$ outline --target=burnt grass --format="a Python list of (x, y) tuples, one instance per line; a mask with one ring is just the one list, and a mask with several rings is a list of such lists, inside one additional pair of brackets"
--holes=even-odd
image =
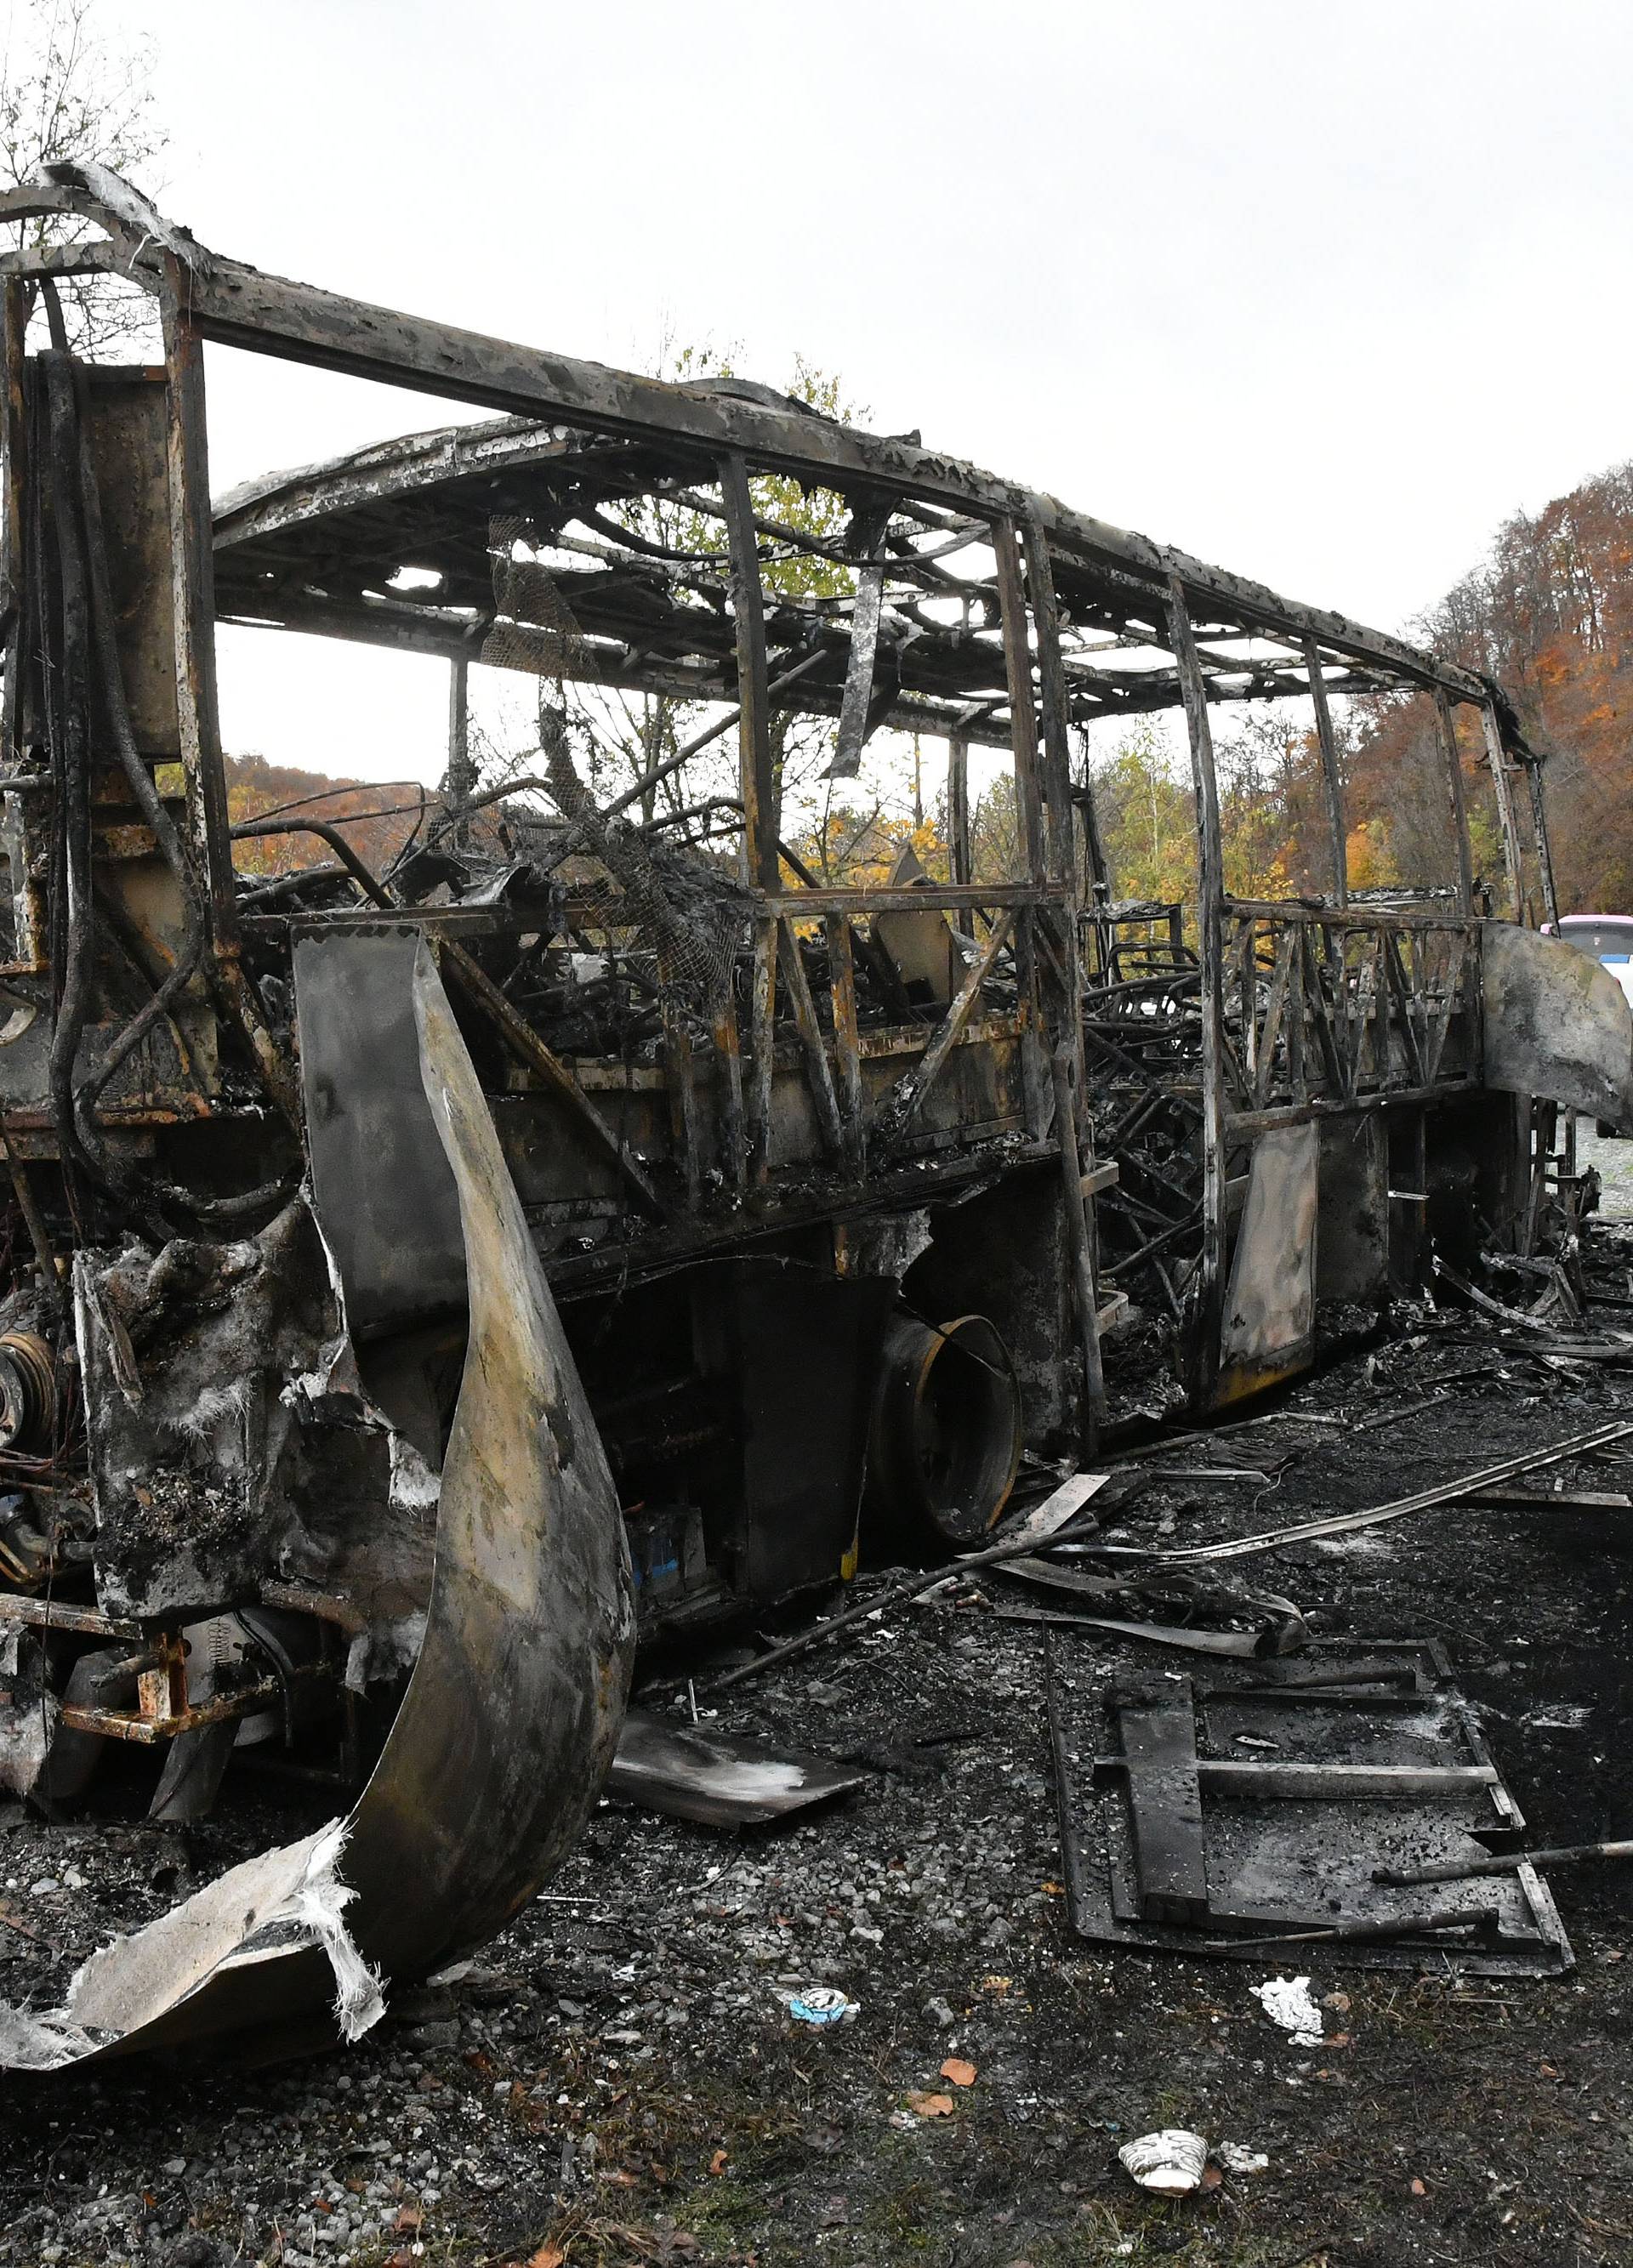
[[(1545, 1982), (1374, 1971), (1331, 1951), (1280, 1964), (1311, 1975), (1331, 2036), (1319, 2051), (1292, 2048), (1248, 1990), (1278, 1966), (1109, 1953), (1074, 1938), (1067, 1920), (1046, 1727), (1041, 1631), (993, 1616), (1012, 1594), (993, 1577), (950, 1602), (901, 1607), (720, 1697), (718, 1725), (870, 1764), (870, 1785), (830, 1811), (728, 1834), (604, 1806), (550, 1890), (461, 1976), (392, 1994), (386, 2019), (358, 2044), (292, 2066), (226, 2073), (195, 2056), (1, 2085), (0, 2260), (28, 2263), (380, 2264), (930, 2262), (979, 2268), (1152, 2259), (1251, 2268), (1397, 2268), (1397, 2263), (1593, 2264), (1633, 2260), (1633, 2085), (1626, 2050), (1633, 1867), (1557, 1871), (1551, 1883), (1578, 1960), (1575, 1975)], [(1628, 1514), (1444, 1507), (1378, 1531), (1238, 1565), (1343, 1636), (1438, 1638), (1540, 1844), (1633, 1834)], [(1633, 1373), (1613, 1364), (1556, 1367), (1468, 1314), (1398, 1316), (1395, 1336), (1338, 1356), (1214, 1455), (1278, 1476), (1270, 1484), (1150, 1482), (1112, 1517), (1131, 1538), (1237, 1534), (1384, 1500), (1633, 1410)], [(48, 1826), (11, 1810), (1, 1842), (0, 1997), (55, 1999), (75, 1959), (246, 1852), (316, 1822), (328, 1808), (230, 1778), (218, 1817), (186, 1833), (115, 1820)], [(1139, 2191), (1117, 2163), (1119, 2143), (1171, 2124), (1264, 2152), (1269, 2169), (1171, 2201)], [(821, 2032), (793, 2021), (779, 1995), (802, 1983), (838, 1984), (859, 2004), (853, 2020)], [(1633, 1457), (1616, 1451), (1555, 1472), (1585, 1489), (1633, 1491)], [(648, 1703), (672, 1708), (711, 1649), (647, 1670)], [(1632, 1290), (1633, 1233), (1606, 1233), (1598, 1284)], [(968, 2086), (939, 2076), (950, 2057), (975, 2066)], [(1633, 1306), (1593, 1319), (1633, 1328)]]

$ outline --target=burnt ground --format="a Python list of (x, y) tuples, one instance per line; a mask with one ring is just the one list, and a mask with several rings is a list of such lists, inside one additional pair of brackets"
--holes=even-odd
[[(900, 1608), (722, 1697), (718, 1724), (885, 1765), (865, 1791), (802, 1822), (727, 1835), (605, 1806), (551, 1889), (460, 1978), (395, 1995), (387, 2020), (356, 2046), (299, 2066), (226, 2077), (196, 2065), (115, 2066), (98, 2079), (1, 2081), (0, 2258), (8, 2262), (378, 2264), (914, 2261), (979, 2268), (1159, 2259), (1248, 2268), (1607, 2263), (1633, 2259), (1633, 2079), (1626, 2051), (1633, 1867), (1559, 1871), (1551, 1881), (1579, 1963), (1564, 1979), (1517, 1982), (1372, 1971), (1331, 1951), (1284, 1966), (1311, 1975), (1332, 2036), (1319, 2051), (1292, 2047), (1249, 1992), (1275, 1966), (1107, 1953), (1074, 1939), (1065, 1918), (1038, 1631), (995, 1619), (986, 1604), (1014, 1594), (991, 1577), (973, 1600)], [(1380, 1531), (1240, 1564), (1342, 1635), (1438, 1638), (1541, 1843), (1633, 1833), (1629, 1613), (1633, 1516), (1444, 1507)], [(1243, 1533), (1391, 1498), (1633, 1409), (1633, 1373), (1608, 1364), (1558, 1369), (1467, 1316), (1442, 1313), (1305, 1381), (1269, 1418), (1214, 1448), (1221, 1462), (1281, 1471), (1275, 1483), (1150, 1483), (1117, 1519), (1132, 1538)], [(220, 1817), (184, 1835), (140, 1825), (46, 1826), (13, 1813), (0, 1839), (0, 1995), (56, 1997), (74, 1959), (244, 1853), (325, 1815), (230, 1786)], [(1171, 2124), (1264, 2152), (1269, 2169), (1169, 2202), (1136, 2190), (1116, 2161), (1120, 2142)], [(819, 2033), (790, 2020), (779, 1990), (836, 1984), (860, 2003), (853, 2021)], [(1633, 1454), (1564, 1469), (1580, 1487), (1633, 1491)], [(1633, 1290), (1633, 1230), (1601, 1281)], [(965, 2087), (938, 2075), (949, 2057), (975, 2066)], [(672, 1673), (647, 1697), (673, 1706)]]

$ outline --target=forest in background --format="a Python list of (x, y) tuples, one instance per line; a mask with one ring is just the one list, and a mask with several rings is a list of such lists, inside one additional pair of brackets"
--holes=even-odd
[[(1495, 678), (1514, 705), (1530, 744), (1543, 755), (1548, 822), (1561, 910), (1633, 911), (1633, 463), (1595, 476), (1533, 515), (1516, 514), (1500, 528), (1486, 559), (1406, 632), (1419, 644)], [(1432, 704), (1421, 695), (1335, 704), (1348, 827), (1347, 863), (1351, 887), (1452, 880), (1456, 873), (1455, 847)], [(1333, 877), (1330, 831), (1313, 730), (1289, 711), (1214, 710), (1228, 887), (1242, 896), (1328, 893)], [(1088, 763), (1118, 896), (1189, 897), (1193, 841), (1189, 765), (1179, 733), (1145, 724)], [(1457, 711), (1474, 867), (1503, 909), (1501, 843), (1484, 746), (1471, 711)], [(1517, 794), (1521, 828), (1530, 840), (1524, 787)]]

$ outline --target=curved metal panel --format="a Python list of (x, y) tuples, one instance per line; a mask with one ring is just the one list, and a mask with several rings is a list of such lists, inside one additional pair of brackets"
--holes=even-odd
[(348, 1820), (237, 1867), (149, 1927), (100, 1951), (77, 1973), (63, 2008), (44, 2014), (0, 2007), (0, 2064), (40, 2070), (252, 2029), (257, 2053), (332, 2034), (322, 2004), (332, 1992), (338, 2028), (355, 2037), (382, 2007), (374, 1971), (410, 1976), (493, 1933), (531, 1897), (571, 1846), (610, 1768), (627, 1697), (634, 1636), (632, 1588), (622, 1518), (603, 1452), (476, 1075), (426, 948), (410, 931), (403, 976), (410, 990), (425, 1104), (423, 1138), (440, 1145), (456, 1182), (470, 1300), (469, 1346), (441, 1481), (434, 1576), (424, 1646), (376, 1770)]
[(1482, 958), (1484, 1020), (1484, 1083), (1489, 1088), (1543, 1097), (1633, 1132), (1633, 1012), (1615, 980), (1592, 955), (1569, 943), (1503, 922), (1482, 923)]

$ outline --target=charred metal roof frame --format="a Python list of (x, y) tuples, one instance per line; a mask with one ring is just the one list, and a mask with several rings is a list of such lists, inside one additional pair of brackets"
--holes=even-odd
[[(0, 223), (63, 212), (105, 229), (107, 242), (0, 256), (0, 276), (116, 271), (152, 291), (197, 338), (401, 387), (587, 433), (695, 446), (703, 462), (736, 453), (767, 468), (846, 488), (861, 485), (960, 512), (1038, 526), (1060, 554), (1111, 589), (1147, 601), (1156, 643), (1173, 582), (1220, 633), (1270, 635), (1297, 651), (1312, 639), (1333, 659), (1462, 702), (1486, 703), (1490, 689), (1478, 675), (1339, 613), (1289, 601), (1272, 590), (899, 436), (875, 436), (792, 407), (781, 408), (762, 389), (675, 384), (364, 303), (214, 254), (160, 217), (142, 196), (100, 166), (55, 165), (33, 183), (0, 197)], [(423, 482), (429, 469), (410, 444), (395, 443), (321, 470), (319, 479), (346, 470), (363, 493), (373, 470)], [(228, 499), (223, 533), (234, 538), (272, 525), (255, 515), (274, 500), (253, 490)], [(476, 445), (504, 456), (514, 444), (503, 428), (489, 428)], [(420, 448), (460, 450), (454, 436), (423, 436)], [(521, 446), (549, 449), (552, 440), (534, 431)], [(296, 501), (281, 482), (275, 497)]]

